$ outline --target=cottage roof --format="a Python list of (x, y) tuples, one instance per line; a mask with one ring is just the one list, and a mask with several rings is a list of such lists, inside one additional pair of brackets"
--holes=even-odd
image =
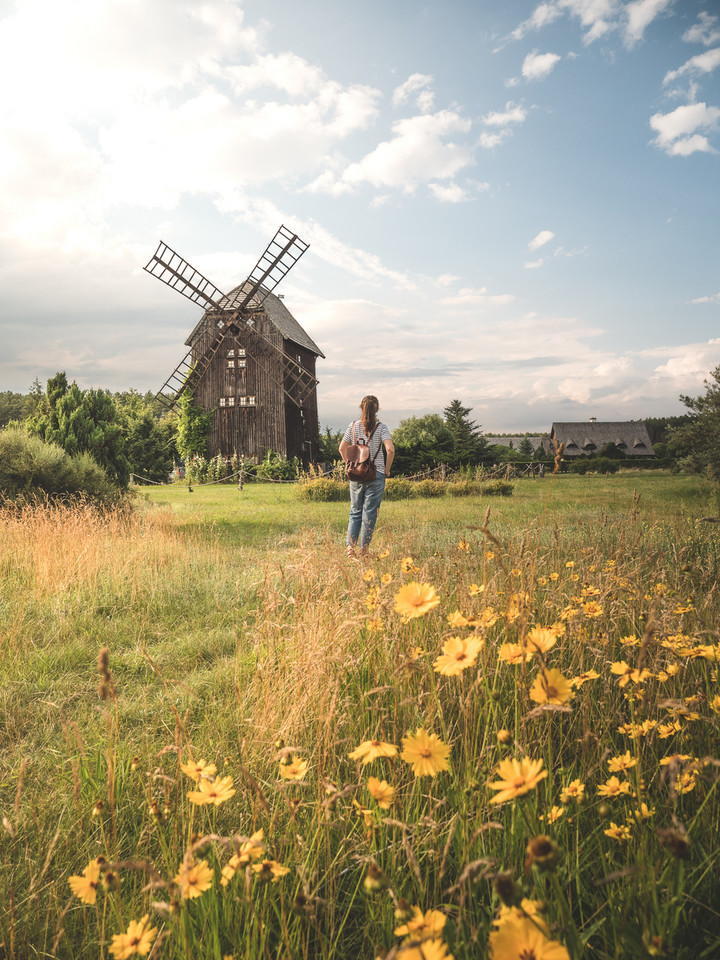
[[(301, 326), (288, 309), (280, 298), (271, 293), (267, 293), (262, 303), (262, 307), (269, 318), (284, 338), (310, 351), (317, 356), (326, 357), (317, 345)], [(220, 302), (220, 307), (228, 305), (240, 294), (248, 281), (246, 281), (229, 292)], [(185, 344), (190, 346), (207, 321), (207, 312), (201, 318), (187, 339)], [(251, 300), (249, 305), (250, 309), (258, 307), (255, 301)]]
[(584, 452), (589, 453), (599, 450), (607, 444), (612, 443), (631, 456), (654, 456), (654, 450), (645, 423), (641, 420), (621, 422), (593, 421), (567, 422), (556, 422), (552, 424), (551, 436), (559, 443), (565, 443), (565, 454), (580, 455)]

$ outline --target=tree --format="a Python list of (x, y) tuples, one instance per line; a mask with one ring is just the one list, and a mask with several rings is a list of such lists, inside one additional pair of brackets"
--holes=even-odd
[(110, 480), (118, 486), (126, 487), (129, 479), (129, 466), (125, 453), (125, 441), (114, 404), (110, 396), (101, 390), (82, 391), (74, 381), (69, 386), (65, 372), (59, 372), (47, 381), (47, 394), (38, 404), (35, 412), (28, 422), (29, 432), (40, 437), (47, 443), (56, 444), (72, 456), (82, 453), (89, 453), (97, 463), (104, 468)]
[(177, 450), (181, 457), (186, 458), (194, 456), (205, 456), (207, 452), (209, 435), (212, 424), (212, 415), (194, 403), (188, 392), (184, 392), (180, 399), (180, 414), (178, 419)]
[(318, 438), (318, 458), (319, 462), (333, 462), (339, 459), (339, 445), (344, 434), (342, 430), (334, 432), (330, 430), (330, 426), (326, 426), (324, 432), (319, 431)]
[(454, 467), (469, 465), (476, 465), (486, 459), (488, 447), (477, 424), (469, 418), (472, 408), (464, 407), (459, 399), (455, 399), (443, 410), (445, 423), (453, 435), (453, 449), (449, 462)]
[(682, 458), (680, 466), (699, 472), (704, 470), (714, 482), (720, 483), (720, 366), (711, 371), (711, 380), (705, 380), (706, 389), (705, 394), (697, 398), (681, 395), (680, 400), (692, 412), (690, 421), (670, 431), (670, 442)]
[(524, 457), (532, 458), (534, 454), (535, 449), (529, 437), (524, 437), (520, 443), (518, 449), (518, 453)]
[(391, 436), (396, 450), (393, 470), (399, 472), (415, 472), (426, 466), (434, 465), (439, 462), (448, 462), (452, 456), (455, 442), (453, 434), (443, 419), (437, 414), (429, 414), (422, 417), (413, 417), (402, 420)]
[(2, 391), (0, 394), (0, 428), (4, 427), (11, 421), (22, 421), (28, 414), (28, 399), (25, 395), (8, 391)]

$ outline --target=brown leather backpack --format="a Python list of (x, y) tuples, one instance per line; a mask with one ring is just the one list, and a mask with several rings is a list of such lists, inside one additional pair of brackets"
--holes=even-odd
[(348, 447), (345, 456), (347, 479), (358, 482), (373, 482), (376, 478), (376, 470), (374, 459), (370, 459), (369, 443), (379, 424), (377, 422), (367, 439), (356, 438), (355, 431), (355, 422), (353, 422), (353, 444)]

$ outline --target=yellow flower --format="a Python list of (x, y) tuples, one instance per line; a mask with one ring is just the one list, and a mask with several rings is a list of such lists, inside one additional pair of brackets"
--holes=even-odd
[(612, 663), (610, 668), (612, 673), (619, 676), (619, 686), (624, 688), (631, 679), (636, 684), (643, 683), (651, 674), (649, 670), (645, 669), (639, 670), (633, 668), (623, 660)]
[(720, 714), (720, 695), (715, 695), (711, 701), (710, 705), (713, 711)]
[(458, 544), (458, 550), (469, 552), (470, 550), (470, 545), (468, 541), (461, 539)]
[(597, 618), (601, 616), (603, 612), (603, 609), (601, 605), (595, 601), (589, 601), (582, 604), (583, 611), (588, 618)]
[(649, 807), (645, 802), (641, 802), (639, 807), (633, 811), (636, 820), (640, 821), (646, 819), (650, 819), (656, 812), (654, 807)]
[(640, 638), (634, 635), (627, 635), (619, 639), (620, 643), (624, 645), (632, 646), (640, 644)]
[(549, 579), (554, 582), (558, 580), (560, 575), (556, 572), (551, 572), (549, 575)]
[(528, 632), (525, 642), (528, 649), (534, 652), (538, 652), (545, 653), (555, 645), (557, 641), (557, 634), (553, 629), (536, 627)]
[(353, 760), (362, 760), (363, 766), (380, 757), (393, 757), (397, 755), (398, 750), (396, 746), (390, 743), (377, 740), (367, 740), (362, 743), (355, 750), (348, 754), (348, 757)]
[(187, 866), (184, 862), (173, 881), (179, 886), (182, 899), (192, 899), (198, 897), (204, 892), (212, 887), (213, 877), (213, 871), (205, 859), (198, 862), (192, 862)]
[(292, 762), (288, 764), (279, 764), (279, 772), (282, 779), (298, 781), (304, 779), (308, 768), (308, 762), (293, 754)]
[(152, 943), (158, 932), (157, 928), (149, 926), (149, 914), (145, 914), (140, 921), (131, 921), (125, 934), (113, 935), (109, 952), (118, 960), (127, 960), (135, 955), (145, 955), (149, 953)]
[(381, 583), (384, 585), (391, 583), (393, 579), (392, 574), (386, 573), (381, 575)]
[(380, 781), (378, 778), (370, 777), (367, 783), (367, 787), (370, 794), (377, 801), (379, 808), (387, 810), (394, 801), (395, 788), (389, 785), (386, 780)]
[(695, 788), (697, 780), (697, 771), (693, 770), (686, 770), (676, 777), (673, 785), (676, 792), (683, 794), (690, 792)]
[(546, 905), (541, 901), (532, 900), (523, 897), (519, 906), (513, 906), (501, 905), (498, 916), (493, 921), (493, 926), (501, 926), (508, 921), (531, 918), (538, 927), (547, 935), (549, 935), (549, 930), (541, 915)]
[(573, 799), (579, 803), (583, 800), (585, 791), (585, 785), (579, 779), (575, 779), (562, 789), (560, 796), (561, 804), (568, 804)]
[(451, 748), (442, 741), (434, 734), (429, 734), (422, 728), (418, 728), (415, 734), (402, 738), (403, 751), (400, 758), (410, 764), (416, 777), (427, 775), (434, 777), (440, 772), (449, 769), (448, 758)]
[(563, 816), (565, 815), (566, 811), (563, 807), (553, 805), (550, 811), (547, 815), (540, 815), (540, 820), (544, 820), (549, 824), (553, 824)]
[(78, 897), (84, 904), (90, 905), (94, 905), (96, 901), (96, 895), (100, 874), (100, 864), (96, 859), (92, 859), (84, 869), (81, 876), (71, 876), (67, 879), (74, 895)]
[(383, 625), (381, 620), (377, 618), (369, 619), (366, 624), (368, 630), (373, 631), (377, 631), (381, 630)]
[(548, 939), (542, 929), (530, 917), (514, 917), (502, 923), (497, 929), (491, 930), (489, 940), (489, 955), (492, 960), (570, 960), (569, 954), (565, 947), (557, 941)]
[(407, 621), (424, 615), (440, 603), (440, 599), (437, 595), (434, 587), (427, 583), (423, 584), (412, 581), (399, 590), (395, 597), (395, 612), (400, 613)]
[(498, 650), (498, 656), (500, 660), (515, 665), (527, 661), (532, 658), (533, 652), (523, 645), (512, 643), (503, 643)]
[(413, 915), (407, 922), (396, 928), (394, 932), (396, 936), (407, 937), (414, 941), (434, 937), (442, 932), (446, 923), (446, 915), (437, 910), (430, 909), (424, 913), (418, 906), (412, 906)]
[(447, 616), (446, 619), (450, 627), (453, 628), (464, 627), (468, 625), (468, 620), (461, 614), (459, 610), (456, 610), (455, 612)]
[(484, 641), (474, 635), (466, 638), (456, 637), (451, 637), (444, 643), (442, 648), (443, 654), (436, 659), (433, 665), (436, 672), (446, 676), (453, 676), (457, 675), (474, 664)]
[(375, 579), (376, 575), (373, 569), (368, 569), (363, 575), (363, 581), (370, 582)]
[(618, 825), (611, 821), (610, 828), (603, 830), (604, 834), (619, 841), (624, 841), (630, 838), (631, 834), (630, 827), (623, 825)]
[(475, 624), (479, 627), (490, 628), (497, 622), (498, 616), (492, 607), (485, 607), (478, 618), (475, 618)]
[(216, 765), (213, 763), (208, 764), (204, 758), (196, 762), (191, 760), (186, 764), (181, 764), (181, 770), (194, 781), (197, 782), (202, 778), (209, 778), (214, 776), (217, 771)]
[(575, 561), (570, 560), (565, 563), (565, 567), (569, 569), (573, 568), (575, 565)]
[(477, 596), (483, 593), (485, 589), (485, 585), (479, 585), (473, 582), (468, 589), (468, 594), (472, 597)]
[(541, 586), (545, 586), (548, 582), (547, 578), (543, 576), (541, 576), (537, 578), (537, 584)]
[(599, 678), (599, 674), (595, 670), (591, 669), (575, 677), (570, 681), (572, 685), (578, 689), (583, 686), (587, 682)]
[(289, 868), (283, 866), (275, 860), (271, 860), (265, 859), (259, 863), (252, 865), (252, 869), (258, 876), (261, 881), (267, 881), (276, 882), (284, 876), (290, 873)]
[(607, 780), (605, 784), (598, 786), (597, 791), (598, 795), (603, 796), (617, 796), (621, 794), (629, 794), (631, 790), (630, 784), (626, 781), (620, 781), (617, 777), (613, 776)]
[(495, 772), (500, 779), (493, 783), (488, 784), (489, 788), (500, 792), (490, 800), (491, 804), (504, 802), (526, 794), (548, 775), (548, 770), (542, 770), (543, 759), (535, 760), (526, 757), (521, 760), (512, 759), (508, 758), (499, 762)]
[(233, 878), (237, 869), (241, 866), (247, 864), (253, 859), (257, 859), (264, 856), (265, 848), (262, 842), (264, 835), (263, 828), (251, 835), (249, 840), (244, 842), (237, 853), (233, 854), (228, 863), (222, 870), (221, 884), (224, 888)]
[(548, 703), (561, 705), (567, 703), (572, 697), (572, 684), (556, 668), (538, 672), (530, 690), (530, 696), (532, 700), (540, 704)]
[(414, 563), (414, 559), (411, 555), (401, 560), (401, 569), (403, 573), (415, 572), (418, 568), (415, 567)]
[(454, 955), (448, 952), (447, 946), (442, 939), (436, 938), (431, 939), (426, 939), (416, 944), (411, 941), (412, 945), (403, 948), (398, 954), (399, 960), (454, 960)]
[(495, 557), (495, 555), (493, 551), (486, 551), (485, 555), (485, 559), (489, 560), (493, 560)]
[(628, 750), (624, 755), (620, 755), (612, 758), (608, 761), (608, 769), (613, 773), (625, 771), (634, 767), (637, 763), (637, 759), (632, 757)]
[(378, 554), (378, 559), (383, 559), (387, 558), (390, 554), (390, 550), (386, 549), (384, 550)]
[(190, 801), (197, 805), (213, 804), (219, 806), (234, 795), (237, 791), (232, 787), (233, 781), (230, 775), (211, 782), (205, 779), (200, 780), (198, 791), (190, 791), (187, 796)]

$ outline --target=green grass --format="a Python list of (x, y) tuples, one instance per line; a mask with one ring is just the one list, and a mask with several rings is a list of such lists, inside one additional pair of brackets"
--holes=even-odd
[[(552, 831), (562, 851), (559, 875), (568, 892), (565, 904), (546, 876), (528, 874), (525, 893), (548, 900), (556, 934), (570, 946), (589, 937), (588, 957), (650, 956), (642, 937), (660, 936), (675, 957), (712, 958), (720, 942), (716, 898), (718, 803), (712, 766), (703, 770), (697, 789), (672, 799), (656, 764), (669, 742), (635, 743), (617, 734), (617, 725), (663, 701), (697, 694), (702, 721), (684, 723), (676, 752), (713, 754), (718, 716), (708, 708), (718, 684), (714, 665), (701, 659), (683, 664), (681, 678), (651, 685), (648, 702), (626, 700), (607, 664), (638, 653), (618, 645), (620, 636), (652, 628), (659, 639), (685, 629), (693, 644), (717, 642), (718, 549), (715, 525), (697, 521), (716, 512), (712, 492), (699, 478), (642, 473), (519, 481), (511, 498), (448, 498), (383, 504), (373, 548), (390, 554), (372, 566), (394, 577), (369, 611), (363, 571), (343, 559), (347, 504), (299, 502), (291, 485), (265, 485), (153, 488), (138, 500), (135, 517), (110, 521), (83, 515), (30, 516), (8, 527), (1, 562), (0, 804), (7, 822), (0, 838), (0, 941), (9, 957), (90, 955), (173, 891), (142, 892), (143, 876), (129, 869), (118, 892), (98, 896), (98, 909), (70, 904), (67, 879), (101, 851), (110, 859), (150, 859), (168, 881), (177, 870), (192, 832), (212, 831), (226, 837), (264, 827), (273, 855), (292, 868), (290, 877), (247, 894), (208, 894), (184, 903), (178, 919), (159, 914), (155, 924), (170, 933), (160, 956), (368, 956), (395, 943), (392, 899), (366, 897), (361, 885), (369, 860), (379, 864), (399, 897), (448, 913), (448, 942), (458, 959), (484, 952), (494, 906), (490, 880), (448, 897), (469, 862), (484, 858), (521, 879), (527, 833), (550, 829), (536, 818), (557, 802), (558, 787), (575, 775), (592, 782), (584, 809)], [(548, 659), (569, 675), (594, 665), (603, 678), (576, 698), (574, 713), (529, 720), (528, 685), (494, 655), (530, 625), (555, 621), (573, 596), (568, 561), (576, 562), (580, 584), (597, 585), (605, 609), (599, 621), (571, 618), (568, 637)], [(630, 852), (602, 835), (594, 790), (608, 754), (637, 747), (663, 829), (676, 817), (691, 831), (693, 855), (688, 865), (664, 856), (653, 830), (638, 831)], [(359, 742), (375, 734), (395, 742), (421, 724), (452, 744), (452, 773), (417, 782), (395, 764), (369, 770), (395, 779), (402, 799), (389, 815), (406, 823), (407, 837), (371, 809), (371, 835), (350, 801), (373, 802), (353, 785), (367, 777), (345, 757)], [(488, 632), (479, 679), (439, 677), (430, 667), (449, 631), (444, 616), (481, 609), (483, 601), (497, 608), (501, 621)], [(552, 776), (524, 799), (500, 808), (489, 807), (485, 785), (501, 755), (494, 735), (505, 726), (529, 756), (542, 755)], [(191, 808), (177, 762), (191, 750), (234, 777), (239, 794), (219, 809)], [(394, 591), (411, 577), (437, 585), (442, 605), (426, 617), (403, 626), (391, 608)], [(295, 810), (292, 790), (277, 784), (277, 738), (308, 756), (312, 771)], [(96, 662), (100, 647), (108, 647), (117, 703), (99, 701)], [(521, 620), (502, 622), (510, 596), (527, 593)], [(171, 810), (160, 825), (149, 816), (150, 803), (169, 801)], [(630, 856), (640, 871), (597, 887), (603, 877), (627, 867)], [(654, 641), (643, 656), (658, 669), (668, 655)], [(328, 809), (323, 779), (348, 793)], [(402, 576), (400, 558), (414, 556), (418, 571)], [(219, 842), (207, 855), (222, 866), (228, 854)], [(485, 584), (484, 597), (468, 599), (472, 582)], [(537, 581), (551, 572), (559, 573), (558, 588)], [(694, 611), (683, 619), (673, 608), (690, 601)], [(103, 818), (90, 815), (99, 798), (107, 805)], [(491, 543), (480, 532), (488, 508)], [(299, 891), (311, 907), (292, 910)], [(482, 559), (488, 545), (497, 559)]]

